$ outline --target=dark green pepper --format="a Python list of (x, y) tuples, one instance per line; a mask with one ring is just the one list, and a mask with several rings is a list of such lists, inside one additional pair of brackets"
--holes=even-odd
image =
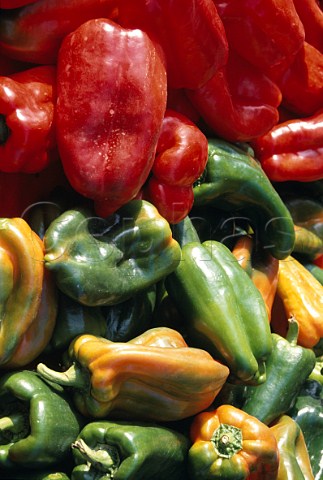
[(190, 443), (187, 437), (172, 429), (154, 424), (144, 423), (100, 421), (87, 424), (80, 433), (77, 440), (72, 444), (74, 458), (76, 465), (72, 472), (72, 480), (112, 479), (117, 480), (125, 479), (146, 480), (184, 480), (188, 479), (187, 464), (187, 455)]
[(297, 423), (300, 427), (304, 436), (315, 480), (321, 480), (323, 476), (323, 396), (323, 387), (322, 383), (311, 379), (305, 381), (297, 396), (294, 404), (288, 413)]
[(312, 349), (305, 348), (297, 344), (298, 332), (298, 325), (296, 319), (289, 319), (289, 329), (286, 338), (276, 334), (272, 334), (273, 348), (272, 352), (267, 361), (267, 375), (266, 382), (256, 387), (247, 387), (245, 399), (242, 409), (248, 413), (254, 416), (267, 425), (286, 412), (290, 409), (303, 384), (313, 369), (315, 364), (315, 355)]
[(176, 270), (166, 278), (165, 283), (167, 291), (181, 314), (186, 321), (188, 339), (189, 343), (209, 351), (214, 357), (227, 364), (231, 374), (235, 379), (244, 383), (255, 384), (262, 383), (266, 377), (266, 361), (272, 349), (272, 343), (268, 317), (265, 305), (260, 293), (229, 249), (218, 241), (210, 241), (201, 243), (197, 241), (193, 226), (187, 217), (180, 232), (178, 227), (175, 235), (182, 247), (182, 260)]
[(261, 242), (270, 253), (278, 259), (284, 259), (292, 252), (295, 239), (294, 224), (289, 211), (257, 161), (247, 152), (221, 139), (209, 139), (209, 156), (205, 171), (194, 187), (194, 206), (212, 205), (217, 208), (232, 212), (234, 211), (246, 216), (257, 233)]
[(57, 465), (68, 460), (70, 453), (70, 445), (75, 440), (83, 425), (82, 421), (72, 408), (61, 387), (52, 386), (44, 381), (33, 371), (26, 370), (7, 373), (0, 380), (0, 478), (4, 471), (24, 468), (42, 470), (50, 466)]
[(180, 262), (181, 254), (179, 245), (172, 237), (170, 226), (153, 205), (146, 201), (134, 200), (106, 219), (96, 216), (83, 209), (68, 210), (51, 223), (44, 236), (45, 252), (45, 266), (54, 273), (58, 288), (64, 293), (84, 305), (93, 306), (112, 305), (124, 301), (145, 290), (173, 271)]
[(34, 471), (34, 470), (26, 472), (26, 469), (22, 469), (21, 471), (9, 472), (7, 471), (3, 473), (1, 471), (1, 479), (4, 480), (70, 480), (70, 476), (64, 472), (54, 470), (50, 471)]

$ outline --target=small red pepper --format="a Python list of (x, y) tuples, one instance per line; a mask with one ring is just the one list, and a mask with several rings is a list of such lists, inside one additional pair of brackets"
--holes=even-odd
[(218, 69), (224, 66), (227, 60), (228, 50), (227, 40), (222, 22), (219, 16), (213, 0), (155, 0), (121, 0), (118, 7), (119, 12), (117, 22), (127, 28), (139, 28), (146, 32), (152, 39), (160, 45), (165, 54), (167, 66), (168, 85), (174, 88), (196, 88), (207, 82), (215, 73)]
[[(16, 59), (37, 64), (56, 64), (58, 53), (61, 43), (65, 36), (73, 31), (83, 23), (90, 19), (99, 18), (113, 18), (116, 12), (115, 8), (118, 0), (33, 0), (20, 9), (1, 12), (0, 21), (0, 49), (9, 56)], [(3, 0), (10, 4), (13, 0)]]
[(138, 29), (133, 30), (124, 28), (109, 19), (96, 19), (87, 21), (64, 39), (60, 51), (58, 61), (57, 139), (59, 151), (65, 173), (73, 188), (82, 195), (93, 200), (97, 214), (103, 217), (110, 215), (137, 195), (146, 181), (154, 161), (156, 148), (166, 108), (167, 84), (166, 70), (158, 49), (145, 33)]
[(323, 179), (323, 109), (313, 116), (300, 119), (288, 120), (282, 123), (278, 124), (265, 135), (254, 140), (252, 144), (256, 157), (261, 163), (262, 167), (270, 180), (276, 182), (294, 181), (303, 182), (308, 182)]
[(241, 56), (272, 78), (272, 74), (282, 74), (289, 66), (302, 46), (305, 36), (304, 28), (296, 11), (293, 0), (249, 0), (213, 0), (224, 25), (230, 49), (236, 50)]
[(39, 172), (48, 166), (56, 152), (56, 140), (54, 128), (54, 114), (56, 99), (56, 68), (52, 66), (39, 66), (13, 74), (7, 77), (0, 77), (0, 171), (7, 172), (19, 172), (32, 173)]
[(208, 142), (206, 137), (196, 125), (183, 115), (171, 110), (167, 110), (164, 119), (157, 145), (155, 160), (151, 171), (152, 175), (145, 186), (143, 196), (155, 205), (163, 217), (173, 224), (182, 220), (190, 211), (194, 202), (193, 183), (197, 180), (204, 170), (208, 159)]
[(269, 131), (277, 122), (279, 117), (278, 108), (282, 98), (279, 88), (263, 73), (234, 52), (230, 50), (228, 62), (226, 66), (220, 70), (204, 85), (198, 89), (192, 90), (187, 90), (187, 95), (194, 106), (199, 112), (208, 126), (218, 135), (229, 141), (249, 141)]
[(290, 111), (299, 116), (308, 116), (312, 115), (318, 110), (323, 108), (323, 54), (309, 43), (304, 42), (303, 46), (297, 55), (293, 63), (281, 78), (277, 82), (282, 92), (283, 98), (282, 105)]
[(323, 53), (323, 12), (317, 0), (293, 0), (296, 10), (301, 20), (305, 30), (305, 40), (317, 49)]

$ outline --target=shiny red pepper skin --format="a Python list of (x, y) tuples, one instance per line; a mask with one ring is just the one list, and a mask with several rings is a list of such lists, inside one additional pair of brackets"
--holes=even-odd
[(293, 0), (252, 0), (213, 0), (224, 25), (230, 49), (236, 50), (241, 56), (272, 78), (283, 73), (289, 67), (298, 51), (302, 46), (305, 36), (304, 28), (296, 11)]
[(216, 73), (207, 83), (198, 89), (192, 90), (186, 90), (189, 99), (213, 132), (229, 141), (249, 141), (269, 131), (277, 122), (279, 117), (278, 108), (282, 98), (279, 88), (261, 71), (231, 50), (227, 65)]
[(156, 154), (150, 177), (144, 190), (143, 196), (152, 202), (157, 208), (162, 216), (172, 223), (177, 223), (187, 216), (192, 207), (194, 198), (193, 191), (193, 184), (204, 171), (208, 157), (208, 142), (206, 137), (196, 125), (185, 116), (172, 110), (167, 110), (164, 119), (157, 145)]
[(64, 39), (58, 56), (57, 105), (57, 139), (60, 156), (67, 177), (73, 188), (80, 194), (93, 200), (97, 214), (103, 217), (108, 216), (136, 196), (146, 181), (154, 161), (156, 147), (166, 108), (167, 82), (165, 67), (159, 52), (147, 35), (139, 29), (128, 30), (108, 19), (96, 19), (87, 21)]
[(323, 179), (323, 109), (313, 116), (300, 119), (288, 120), (275, 126), (272, 130), (265, 135), (256, 139), (252, 144), (254, 150), (257, 158), (261, 163), (262, 167), (270, 180), (276, 182), (292, 181), (303, 182), (309, 182)]
[(0, 124), (1, 128), (0, 141), (0, 171), (7, 172), (17, 172), (34, 173), (39, 172), (46, 168), (55, 156), (56, 152), (56, 138), (54, 128), (54, 114), (56, 99), (56, 68), (52, 66), (40, 66), (13, 74), (7, 77), (0, 77)]
[[(95, 18), (112, 18), (116, 4), (118, 0), (37, 0), (19, 9), (1, 12), (0, 21), (0, 49), (9, 56), (16, 59), (37, 64), (55, 64), (61, 43), (65, 36), (73, 31), (87, 20)], [(9, 4), (13, 0), (7, 0)]]
[(196, 88), (202, 85), (211, 78), (218, 69), (224, 66), (227, 60), (228, 50), (227, 40), (222, 22), (219, 17), (217, 10), (212, 0), (121, 0), (118, 7), (118, 23), (127, 28), (139, 28), (143, 30), (155, 41), (160, 44), (165, 54), (167, 65), (168, 85), (173, 88)]
[(323, 12), (317, 0), (293, 0), (296, 10), (301, 20), (305, 30), (305, 40), (317, 49), (323, 53)]

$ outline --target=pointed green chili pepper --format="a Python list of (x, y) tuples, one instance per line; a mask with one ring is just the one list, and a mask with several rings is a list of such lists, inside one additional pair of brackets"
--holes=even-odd
[(77, 439), (72, 445), (74, 460), (76, 465), (72, 472), (72, 480), (112, 479), (117, 480), (125, 479), (148, 480), (154, 479), (163, 480), (184, 480), (188, 479), (187, 464), (187, 455), (190, 444), (189, 439), (181, 433), (169, 428), (155, 424), (117, 421), (89, 422), (82, 430)]
[(313, 350), (297, 345), (298, 331), (298, 323), (293, 317), (289, 321), (289, 329), (286, 338), (282, 337), (277, 334), (272, 334), (273, 348), (272, 352), (267, 361), (267, 375), (266, 382), (256, 387), (248, 387), (242, 409), (248, 413), (254, 416), (264, 423), (269, 424), (281, 415), (288, 411), (305, 381), (314, 368), (316, 358)]
[(91, 215), (91, 212), (81, 209), (68, 210), (51, 223), (45, 234), (44, 240), (45, 250), (45, 267), (54, 272), (58, 288), (64, 293), (80, 303), (90, 306), (113, 305), (126, 300), (151, 286), (173, 271), (181, 260), (181, 252), (178, 243), (173, 239), (169, 223), (160, 215), (155, 207), (147, 201), (133, 200), (106, 219)]
[(209, 139), (209, 155), (206, 168), (202, 176), (196, 183), (194, 189), (194, 206), (201, 206), (210, 205), (228, 211), (244, 212), (254, 226), (263, 245), (273, 256), (279, 259), (284, 259), (291, 253), (294, 245), (295, 237), (293, 220), (289, 211), (257, 161), (247, 152), (232, 144), (220, 139)]
[(2, 479), (2, 471), (17, 470), (23, 467), (29, 469), (44, 469), (50, 466), (57, 465), (67, 460), (70, 454), (70, 445), (75, 440), (83, 425), (80, 417), (75, 413), (61, 387), (49, 385), (38, 376), (36, 372), (26, 370), (7, 373), (0, 380), (0, 475)]

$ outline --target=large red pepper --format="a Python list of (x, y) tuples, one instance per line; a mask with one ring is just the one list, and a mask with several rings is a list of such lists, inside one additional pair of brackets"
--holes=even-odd
[(146, 34), (140, 30), (125, 29), (108, 19), (94, 19), (85, 23), (64, 39), (59, 55), (58, 64), (57, 138), (59, 150), (65, 173), (73, 188), (82, 195), (94, 200), (97, 215), (105, 216), (109, 215), (136, 196), (147, 179), (155, 158), (155, 152), (166, 108), (167, 84), (166, 70), (158, 50)]
[(56, 140), (54, 128), (54, 114), (56, 99), (56, 68), (52, 66), (39, 66), (4, 77), (0, 77), (0, 171), (7, 172), (19, 172), (32, 173), (39, 172), (47, 167), (56, 154)]
[(282, 123), (278, 124), (265, 135), (254, 140), (252, 143), (257, 159), (261, 162), (262, 167), (270, 180), (276, 182), (292, 181), (307, 182), (323, 179), (323, 109), (313, 116), (300, 119), (288, 120)]
[(323, 107), (323, 54), (309, 43), (304, 42), (303, 46), (297, 55), (292, 64), (282, 77), (277, 82), (282, 92), (283, 98), (282, 105), (295, 114), (301, 116), (310, 116)]
[(244, 58), (272, 78), (272, 74), (282, 74), (289, 67), (303, 43), (305, 36), (304, 28), (296, 11), (293, 0), (252, 0), (214, 0), (225, 28), (229, 46), (234, 49)]
[(167, 110), (165, 116), (157, 145), (156, 154), (150, 177), (144, 190), (143, 196), (154, 204), (162, 216), (172, 223), (178, 223), (186, 217), (192, 208), (194, 199), (193, 190), (193, 183), (197, 180), (204, 170), (208, 159), (208, 142), (206, 137), (196, 125), (183, 115), (171, 110)]
[(295, 7), (304, 27), (305, 31), (305, 40), (323, 53), (323, 12), (317, 0), (293, 0)]
[(154, 0), (121, 0), (119, 6), (118, 23), (128, 28), (139, 28), (146, 32), (156, 42), (160, 44), (165, 54), (167, 64), (168, 84), (173, 88), (196, 88), (202, 85), (212, 77), (217, 70), (225, 65), (227, 60), (228, 48), (227, 41), (223, 25), (220, 19), (216, 8), (212, 0)]
[(226, 66), (220, 70), (204, 85), (198, 89), (186, 91), (189, 98), (208, 126), (218, 135), (229, 141), (249, 141), (267, 132), (277, 123), (279, 116), (277, 109), (282, 99), (280, 89), (268, 77), (254, 66), (246, 61), (235, 52), (230, 50), (228, 62)]
[[(110, 18), (114, 17), (115, 7), (118, 0), (36, 0), (21, 8), (0, 13), (0, 49), (9, 56), (16, 59), (37, 64), (55, 64), (61, 43), (65, 36), (73, 31), (87, 20), (97, 18)], [(13, 0), (7, 0), (8, 4)]]

